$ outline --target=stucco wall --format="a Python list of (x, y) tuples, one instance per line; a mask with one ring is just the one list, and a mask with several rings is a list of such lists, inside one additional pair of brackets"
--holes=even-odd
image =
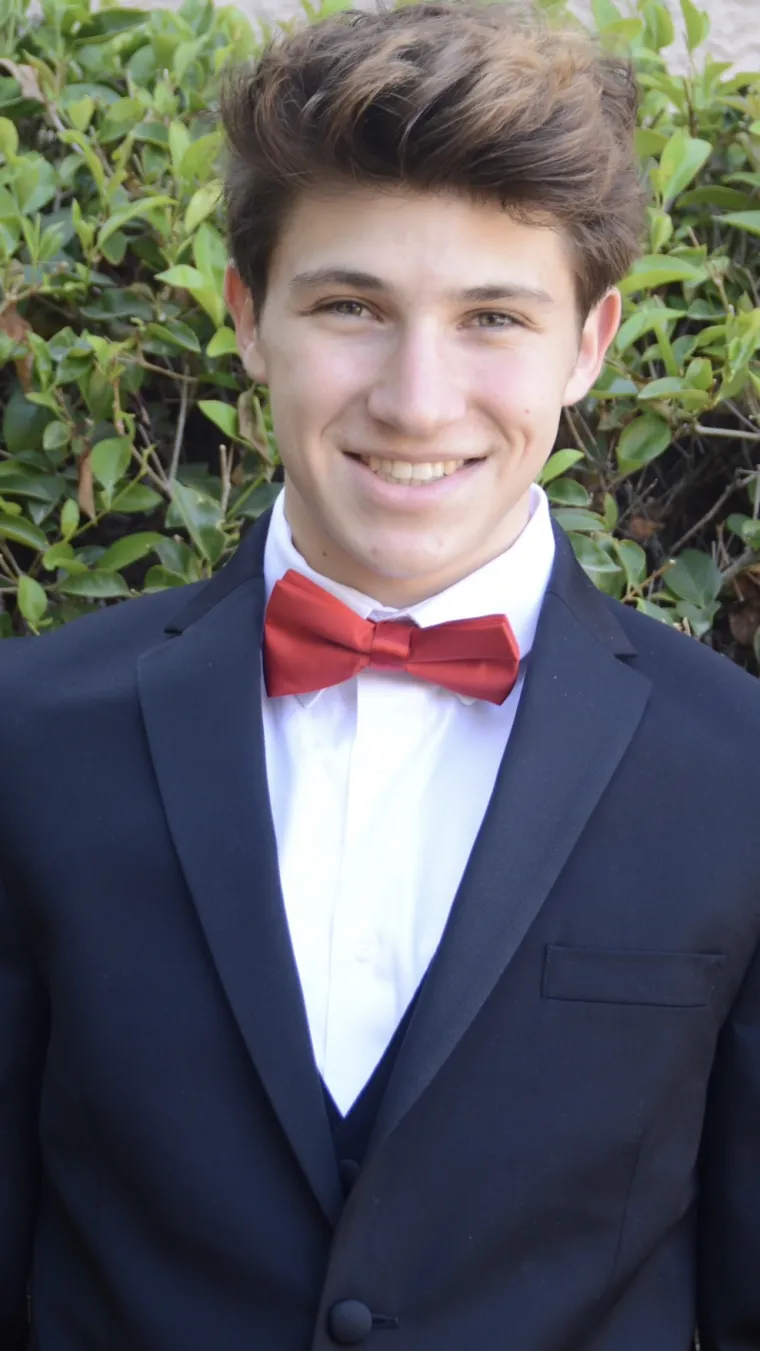
[[(741, 69), (760, 71), (760, 0), (696, 0), (698, 7), (710, 15), (711, 31), (707, 46), (716, 59), (738, 63)], [(236, 0), (238, 7), (252, 18), (260, 16), (272, 21), (302, 12), (297, 0)], [(675, 69), (684, 68), (686, 55), (682, 41), (678, 41), (665, 53)], [(570, 0), (571, 6), (580, 17), (588, 22), (591, 11), (590, 0)], [(669, 0), (678, 32), (683, 28), (678, 0)], [(624, 13), (632, 13), (636, 9), (631, 0), (617, 0), (618, 8)], [(372, 0), (354, 0), (360, 7), (373, 8)]]
[[(760, 0), (695, 0), (699, 9), (707, 12), (710, 18), (711, 30), (706, 47), (716, 59), (736, 63), (737, 69), (760, 71)], [(682, 39), (683, 23), (678, 0), (668, 0), (674, 19), (679, 38), (665, 54), (675, 69), (683, 69), (687, 62), (687, 54)], [(588, 22), (591, 11), (590, 0), (570, 0), (571, 9)], [(618, 8), (625, 13), (635, 12), (635, 6), (625, 0), (617, 0)], [(703, 48), (699, 48), (695, 55), (698, 59)]]

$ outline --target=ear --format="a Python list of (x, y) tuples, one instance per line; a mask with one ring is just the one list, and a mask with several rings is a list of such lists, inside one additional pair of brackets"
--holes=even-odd
[(233, 320), (236, 332), (239, 353), (247, 372), (256, 383), (266, 384), (266, 365), (260, 346), (258, 330), (251, 293), (244, 283), (234, 264), (230, 263), (226, 269), (224, 281), (224, 298)]
[(622, 310), (622, 298), (617, 288), (612, 288), (589, 314), (583, 328), (578, 356), (567, 383), (562, 401), (563, 406), (571, 405), (581, 400), (593, 386), (601, 370), (607, 351), (619, 328)]

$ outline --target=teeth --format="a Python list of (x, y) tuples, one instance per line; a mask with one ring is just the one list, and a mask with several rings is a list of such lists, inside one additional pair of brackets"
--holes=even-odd
[(370, 469), (382, 477), (398, 483), (422, 483), (436, 480), (442, 477), (452, 475), (465, 464), (465, 460), (451, 460), (444, 462), (412, 463), (399, 460), (391, 460), (370, 456), (361, 458)]

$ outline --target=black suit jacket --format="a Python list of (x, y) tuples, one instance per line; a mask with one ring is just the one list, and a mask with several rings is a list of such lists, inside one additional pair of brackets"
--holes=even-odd
[(35, 1351), (326, 1351), (344, 1343), (386, 1351), (689, 1351), (698, 1317), (702, 1351), (759, 1351), (760, 1323), (760, 686), (724, 658), (596, 592), (561, 536), (516, 722), (485, 818), (387, 1088), (362, 1174), (344, 1202), (283, 911), (266, 779), (260, 705), (264, 516), (228, 566), (208, 583), (123, 604), (40, 639), (0, 644), (0, 1347), (26, 1344), (25, 1291), (29, 1280)]

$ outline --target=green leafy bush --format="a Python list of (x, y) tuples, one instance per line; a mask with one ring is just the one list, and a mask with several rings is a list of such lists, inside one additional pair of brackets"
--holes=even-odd
[[(242, 526), (273, 501), (281, 474), (264, 390), (249, 388), (220, 293), (226, 257), (218, 177), (217, 81), (224, 62), (254, 53), (268, 30), (255, 31), (235, 9), (187, 0), (177, 12), (92, 8), (88, 0), (45, 0), (35, 18), (23, 0), (0, 0), (0, 318), (0, 394), (4, 406), (0, 450), (0, 636), (44, 632), (108, 601), (198, 580), (218, 568), (236, 545)], [(600, 588), (712, 644), (754, 670), (760, 660), (760, 304), (757, 293), (757, 241), (760, 234), (760, 74), (732, 75), (718, 62), (694, 58), (689, 76), (673, 75), (660, 53), (673, 38), (670, 12), (655, 0), (639, 0), (636, 17), (623, 17), (609, 0), (595, 0), (595, 20), (607, 43), (634, 51), (643, 93), (637, 145), (653, 189), (646, 251), (624, 282), (625, 320), (598, 385), (583, 403), (568, 411), (542, 481), (584, 567)], [(709, 21), (689, 0), (681, 0), (691, 51), (702, 47)]]

